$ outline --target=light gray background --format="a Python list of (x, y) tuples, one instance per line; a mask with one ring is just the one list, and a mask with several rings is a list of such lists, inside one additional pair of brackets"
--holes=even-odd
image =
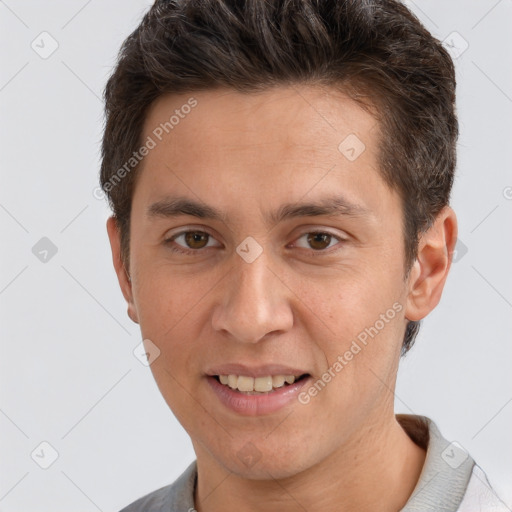
[[(123, 39), (134, 29), (150, 2), (146, 0), (83, 0), (45, 2), (0, 0), (2, 63), (0, 68), (1, 154), (0, 222), (2, 235), (0, 285), (2, 351), (0, 359), (0, 511), (115, 511), (143, 494), (173, 481), (194, 457), (190, 441), (162, 399), (148, 369), (131, 353), (141, 340), (138, 329), (128, 318), (112, 267), (105, 227), (108, 208), (93, 196), (99, 165), (99, 145), (102, 129), (102, 90)], [(407, 3), (440, 40), (457, 31), (456, 48), (467, 42), (470, 46), (457, 59), (459, 116), (460, 120), (459, 163), (452, 204), (458, 214), (461, 245), (439, 307), (425, 321), (415, 347), (402, 363), (397, 391), (397, 411), (424, 414), (434, 419), (447, 439), (458, 441), (477, 460), (508, 505), (512, 506), (512, 343), (512, 277), (509, 266), (512, 259), (512, 191), (511, 156), (512, 134), (511, 1), (418, 1)], [(48, 237), (59, 251), (42, 263), (31, 250), (42, 237)], [(45, 60), (31, 48), (32, 40), (40, 52), (51, 50), (51, 40), (40, 35), (45, 30), (58, 42), (58, 49)], [(31, 457), (41, 463), (50, 462), (51, 449), (39, 446), (46, 440), (60, 455), (48, 469), (42, 469)]]

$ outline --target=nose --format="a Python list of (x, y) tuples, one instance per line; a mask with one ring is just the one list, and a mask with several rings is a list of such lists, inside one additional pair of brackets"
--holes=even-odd
[(279, 273), (271, 269), (264, 251), (253, 263), (247, 263), (240, 258), (235, 264), (235, 270), (224, 283), (220, 291), (221, 301), (213, 312), (212, 323), (214, 330), (228, 334), (234, 339), (240, 342), (255, 344), (270, 334), (282, 333), (288, 331), (293, 326), (293, 315), (290, 298), (291, 292), (279, 278)]

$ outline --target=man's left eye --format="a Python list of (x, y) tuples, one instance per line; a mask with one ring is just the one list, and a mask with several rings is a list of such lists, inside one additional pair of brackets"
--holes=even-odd
[(321, 251), (329, 248), (333, 246), (338, 242), (344, 241), (343, 239), (332, 234), (325, 232), (312, 232), (310, 233), (306, 233), (296, 240), (305, 240), (305, 245), (301, 245), (297, 242), (293, 244), (307, 249), (312, 249), (316, 251)]

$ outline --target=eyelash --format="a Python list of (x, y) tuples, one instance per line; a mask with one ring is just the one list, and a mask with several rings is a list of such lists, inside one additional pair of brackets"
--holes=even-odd
[[(195, 256), (201, 254), (205, 249), (212, 248), (210, 247), (199, 249), (192, 249), (178, 248), (171, 243), (180, 236), (189, 233), (196, 233), (205, 234), (213, 238), (211, 234), (205, 231), (197, 230), (186, 230), (178, 233), (169, 238), (164, 240), (165, 243), (173, 253), (177, 253), (183, 255), (190, 255)], [(331, 233), (327, 231), (309, 231), (304, 233), (297, 238), (297, 240), (309, 234), (324, 234), (328, 235), (342, 243), (347, 242), (347, 240)], [(339, 248), (333, 251), (328, 249), (318, 250), (311, 249), (311, 256), (324, 255), (327, 253), (336, 252), (342, 248)]]

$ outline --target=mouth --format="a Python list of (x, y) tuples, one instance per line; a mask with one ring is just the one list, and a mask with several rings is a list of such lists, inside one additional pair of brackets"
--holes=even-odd
[(245, 416), (263, 416), (275, 413), (286, 407), (292, 407), (298, 403), (297, 398), (302, 388), (313, 379), (309, 373), (297, 373), (266, 375), (260, 373), (260, 376), (254, 377), (253, 376), (221, 373), (215, 373), (208, 375), (206, 380), (212, 392), (224, 406), (232, 412)]
[(261, 364), (257, 366), (240, 363), (225, 363), (208, 368), (205, 373), (206, 380), (213, 395), (232, 413), (247, 416), (263, 416), (277, 413), (284, 408), (294, 407), (298, 403), (297, 398), (303, 387), (313, 380), (312, 374), (303, 367), (295, 367), (275, 363)]
[(246, 395), (267, 395), (274, 392), (279, 389), (288, 387), (303, 380), (308, 378), (309, 374), (305, 373), (298, 375), (272, 375), (257, 377), (242, 375), (231, 374), (227, 375), (213, 375), (212, 378), (222, 385), (229, 388), (233, 391)]

